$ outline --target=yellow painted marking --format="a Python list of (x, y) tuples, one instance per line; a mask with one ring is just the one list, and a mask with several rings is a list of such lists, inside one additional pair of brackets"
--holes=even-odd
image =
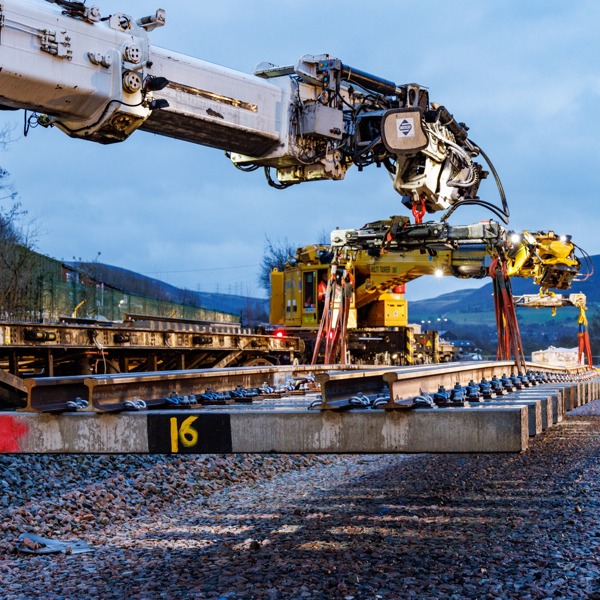
[(198, 441), (199, 436), (197, 430), (191, 426), (198, 418), (198, 416), (190, 416), (182, 422), (181, 426), (179, 430), (179, 439), (184, 447), (191, 447), (196, 445)]
[(171, 444), (171, 453), (178, 453), (179, 449), (178, 440), (178, 431), (177, 418), (173, 416), (170, 420)]

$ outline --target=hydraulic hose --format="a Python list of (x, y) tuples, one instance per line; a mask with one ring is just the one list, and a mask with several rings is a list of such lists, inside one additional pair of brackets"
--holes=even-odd
[(353, 83), (367, 90), (377, 93), (389, 96), (398, 94), (398, 86), (393, 82), (357, 69), (355, 69), (347, 65), (342, 64), (341, 71), (342, 79), (349, 83)]

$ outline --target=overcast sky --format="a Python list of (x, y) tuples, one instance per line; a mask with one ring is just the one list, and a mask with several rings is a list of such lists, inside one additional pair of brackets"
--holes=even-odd
[[(600, 186), (600, 116), (597, 108), (600, 94), (600, 2), (593, 0), (501, 0), (473, 1), (421, 0), (381, 0), (377, 3), (270, 0), (257, 2), (223, 0), (213, 3), (166, 0), (127, 2), (97, 0), (103, 14), (126, 12), (137, 18), (154, 13), (158, 6), (166, 9), (167, 25), (151, 33), (151, 43), (248, 73), (261, 61), (290, 65), (304, 54), (330, 53), (349, 65), (400, 83), (417, 82), (429, 88), (431, 99), (447, 106), (459, 121), (468, 123), (473, 138), (492, 159), (502, 179), (511, 209), (511, 228), (565, 232), (590, 253), (600, 253), (598, 194)], [(58, 259), (98, 260), (159, 278), (181, 287), (213, 291), (261, 294), (256, 278), (266, 236), (275, 241), (286, 237), (297, 246), (313, 242), (336, 227), (354, 227), (395, 214), (407, 214), (384, 169), (351, 170), (344, 181), (306, 183), (281, 192), (268, 187), (261, 172), (243, 173), (235, 169), (220, 151), (139, 132), (122, 144), (107, 146), (71, 139), (57, 130), (35, 129), (22, 138), (23, 112), (0, 114), (5, 123), (14, 123), (16, 142), (0, 155), (0, 164), (9, 171), (23, 205), (43, 225), (37, 249)], [(410, 283), (408, 299), (437, 295), (458, 286), (448, 278)], [(463, 209), (452, 216), (452, 224), (467, 224), (490, 216), (479, 209)], [(491, 202), (499, 199), (493, 183), (487, 180), (480, 189), (480, 195)]]

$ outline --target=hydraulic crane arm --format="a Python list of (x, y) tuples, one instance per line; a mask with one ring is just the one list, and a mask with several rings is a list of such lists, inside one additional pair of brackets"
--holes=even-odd
[[(264, 166), (270, 185), (281, 188), (308, 180), (341, 179), (352, 164), (361, 169), (371, 164), (383, 165), (393, 174), (394, 186), (415, 215), (450, 209), (462, 203), (483, 202), (476, 197), (480, 180), (487, 175), (475, 158), (484, 153), (468, 136), (468, 126), (457, 121), (443, 106), (430, 102), (428, 91), (419, 85), (396, 83), (356, 69), (329, 55), (305, 55), (293, 65), (280, 67), (262, 62), (252, 76), (151, 45), (149, 32), (165, 23), (165, 11), (137, 19), (121, 13), (104, 15), (98, 7), (67, 0), (4, 0), (0, 6), (0, 51), (3, 59), (0, 74), (0, 107), (33, 111), (32, 119), (45, 126), (54, 126), (74, 137), (106, 144), (123, 141), (137, 129), (225, 150), (236, 166), (248, 171)], [(497, 213), (502, 220), (509, 215), (504, 201)]]
[(568, 289), (582, 267), (581, 261), (575, 255), (575, 246), (568, 235), (560, 237), (553, 232), (524, 232), (520, 234), (508, 231), (495, 221), (487, 221), (465, 226), (454, 226), (444, 222), (432, 222), (412, 225), (406, 217), (392, 217), (385, 220), (370, 223), (359, 229), (334, 230), (331, 234), (331, 246), (341, 252), (366, 252), (370, 258), (370, 273), (382, 275), (371, 279), (379, 279), (377, 286), (381, 289), (402, 283), (423, 275), (448, 275), (464, 278), (482, 278), (487, 276), (491, 260), (498, 259), (506, 264), (507, 276), (531, 277), (542, 289)]
[(58, 127), (70, 136), (105, 143), (122, 141), (139, 128), (163, 135), (225, 149), (262, 155), (281, 142), (281, 118), (277, 119), (277, 109), (284, 101), (285, 90), (266, 81), (149, 45), (148, 31), (165, 24), (165, 13), (161, 9), (153, 16), (136, 20), (124, 14), (115, 14), (103, 18), (98, 8), (63, 10), (49, 2), (28, 2), (10, 0), (2, 3), (2, 25), (0, 43), (3, 69), (0, 75), (0, 101), (5, 107), (22, 108), (43, 113), (40, 123)]
[(568, 295), (558, 294), (528, 294), (514, 297), (515, 307), (534, 308), (550, 308), (554, 309), (569, 306), (586, 309), (586, 296), (581, 293), (573, 293)]

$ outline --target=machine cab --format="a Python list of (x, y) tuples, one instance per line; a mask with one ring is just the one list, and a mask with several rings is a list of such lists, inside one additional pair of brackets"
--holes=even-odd
[(327, 281), (329, 277), (329, 269), (327, 267), (315, 269), (303, 270), (301, 274), (301, 296), (302, 300), (301, 319), (300, 325), (309, 327), (318, 325), (321, 318), (324, 305), (325, 292), (327, 287)]
[(275, 270), (271, 275), (271, 323), (280, 324), (290, 327), (318, 327), (321, 319), (330, 265), (322, 259), (322, 253), (326, 250), (322, 246), (309, 246), (298, 250), (297, 256), (287, 264), (283, 272)]

